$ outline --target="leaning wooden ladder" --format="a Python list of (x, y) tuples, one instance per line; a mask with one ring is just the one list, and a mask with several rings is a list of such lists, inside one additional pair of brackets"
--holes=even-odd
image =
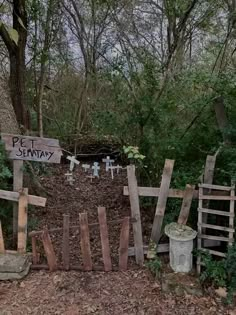
[[(226, 242), (230, 245), (232, 245), (234, 238), (234, 217), (235, 195), (235, 186), (230, 187), (226, 186), (213, 185), (209, 184), (200, 184), (199, 187), (199, 196), (198, 219), (198, 250), (205, 251), (209, 252), (210, 254), (222, 257), (226, 257), (225, 253), (219, 251), (204, 249), (202, 246), (202, 240), (206, 239), (219, 241)], [(229, 225), (228, 227), (210, 224), (203, 222), (203, 214), (206, 214), (205, 219), (207, 222), (208, 214), (211, 215), (227, 217), (229, 218)], [(212, 209), (208, 209), (208, 202), (206, 202), (212, 200), (226, 200), (230, 201), (229, 211), (223, 211)], [(230, 233), (228, 237), (223, 236), (209, 235), (206, 234), (206, 229), (215, 230), (221, 231)], [(201, 260), (200, 255), (197, 260), (197, 271), (200, 275), (201, 269)], [(210, 195), (211, 190), (222, 191), (222, 195)], [(229, 192), (228, 197), (224, 192)], [(207, 206), (204, 206), (204, 199)]]

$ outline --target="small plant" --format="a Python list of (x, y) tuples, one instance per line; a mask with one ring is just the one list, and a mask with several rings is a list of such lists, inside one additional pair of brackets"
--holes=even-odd
[(228, 247), (228, 252), (227, 250), (226, 258), (221, 260), (214, 260), (211, 255), (207, 252), (197, 251), (196, 253), (197, 257), (199, 254), (201, 258), (204, 265), (204, 270), (200, 276), (200, 281), (204, 284), (208, 284), (212, 285), (216, 287), (226, 287), (227, 291), (227, 297), (224, 301), (228, 304), (232, 303), (233, 299), (234, 292), (236, 291), (236, 243), (232, 244), (234, 245)]
[(126, 154), (128, 159), (133, 163), (136, 161), (141, 162), (145, 159), (145, 156), (141, 154), (140, 155), (139, 149), (138, 147), (130, 146), (124, 146), (123, 149), (124, 153)]
[(200, 255), (202, 262), (204, 265), (204, 270), (201, 274), (200, 276), (200, 280), (202, 284), (210, 284), (217, 287), (225, 287), (227, 282), (227, 272), (225, 269), (225, 260), (221, 260), (217, 261), (213, 259), (209, 252), (205, 252), (199, 251), (196, 255)]
[(151, 260), (146, 263), (146, 267), (150, 270), (155, 277), (158, 278), (160, 277), (160, 274), (162, 266), (161, 260), (156, 256), (155, 258)]

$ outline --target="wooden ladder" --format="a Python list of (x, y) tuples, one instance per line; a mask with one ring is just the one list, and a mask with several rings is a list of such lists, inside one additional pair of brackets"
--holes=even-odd
[[(235, 233), (234, 224), (234, 217), (235, 195), (235, 186), (230, 187), (226, 186), (222, 186), (209, 184), (200, 184), (199, 187), (199, 196), (198, 219), (198, 239), (197, 246), (198, 250), (203, 251), (209, 252), (210, 254), (222, 257), (226, 257), (226, 254), (222, 252), (203, 248), (203, 240), (205, 239), (226, 242), (230, 245), (232, 245), (234, 241), (234, 231)], [(208, 215), (212, 215), (224, 217), (229, 217), (229, 225), (228, 227), (210, 224), (203, 222), (203, 214), (205, 214), (206, 222), (208, 218)], [(229, 211), (223, 211), (212, 209), (207, 209), (209, 200), (221, 200), (219, 201), (229, 200), (230, 202)], [(219, 236), (211, 235), (206, 234), (207, 229), (228, 232), (228, 237)], [(200, 275), (202, 265), (200, 256), (198, 256), (197, 263), (197, 271)], [(210, 195), (211, 190), (223, 191), (222, 195)], [(225, 195), (225, 191), (229, 193), (229, 196)], [(206, 207), (204, 207), (204, 200), (206, 204)]]

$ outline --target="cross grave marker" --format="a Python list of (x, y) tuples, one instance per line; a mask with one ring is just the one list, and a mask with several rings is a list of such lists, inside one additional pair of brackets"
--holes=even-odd
[(70, 172), (73, 172), (75, 165), (79, 165), (80, 163), (81, 162), (77, 160), (76, 161), (75, 156), (67, 156), (67, 160), (71, 161), (70, 162), (70, 168), (69, 166)]
[(98, 173), (100, 169), (99, 163), (98, 162), (94, 162), (94, 165), (92, 166), (93, 174), (94, 177), (98, 177), (99, 179), (99, 173)]
[(109, 170), (109, 167), (113, 166), (112, 165), (113, 162), (114, 164), (114, 160), (110, 159), (110, 156), (107, 156), (106, 159), (101, 160), (105, 163), (106, 163), (106, 172), (110, 171)]

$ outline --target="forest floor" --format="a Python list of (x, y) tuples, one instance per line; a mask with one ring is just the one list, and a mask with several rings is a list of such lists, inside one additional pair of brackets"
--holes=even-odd
[[(147, 268), (136, 269), (133, 259), (129, 259), (129, 270), (125, 272), (59, 272), (51, 273), (44, 271), (32, 271), (23, 281), (5, 282), (0, 282), (0, 315), (41, 314), (60, 314), (71, 315), (82, 314), (117, 315), (124, 314), (128, 315), (139, 314), (162, 315), (175, 314), (180, 315), (189, 314), (204, 314), (211, 315), (215, 314), (236, 315), (236, 310), (225, 308), (218, 298), (208, 296), (198, 297), (187, 294), (180, 296), (162, 292), (160, 283), (151, 274)], [(64, 174), (68, 171), (68, 165), (59, 165), (49, 169), (49, 174), (41, 177), (41, 182), (44, 188), (48, 191), (49, 195), (46, 208), (38, 208), (34, 210), (29, 209), (30, 219), (30, 225), (29, 230), (35, 229), (37, 223), (37, 230), (45, 226), (49, 228), (62, 227), (63, 214), (69, 214), (72, 225), (77, 225), (79, 220), (79, 213), (87, 211), (89, 223), (98, 222), (97, 215), (97, 206), (106, 207), (108, 221), (119, 219), (130, 214), (129, 198), (123, 195), (123, 186), (127, 184), (126, 171), (122, 170), (112, 181), (110, 173), (106, 173), (102, 166), (99, 179), (90, 180), (80, 167), (75, 170), (75, 181), (73, 187), (66, 182)], [(101, 245), (98, 227), (90, 230), (92, 256), (94, 265), (101, 265)], [(111, 248), (113, 265), (117, 267), (120, 225), (109, 225), (109, 236)], [(72, 265), (81, 264), (80, 255), (79, 231), (74, 230), (70, 237), (70, 261)], [(148, 213), (142, 210), (142, 220), (145, 243), (150, 233), (154, 209)], [(60, 264), (61, 258), (61, 233), (57, 233), (50, 235)], [(133, 241), (131, 232), (131, 246)]]

